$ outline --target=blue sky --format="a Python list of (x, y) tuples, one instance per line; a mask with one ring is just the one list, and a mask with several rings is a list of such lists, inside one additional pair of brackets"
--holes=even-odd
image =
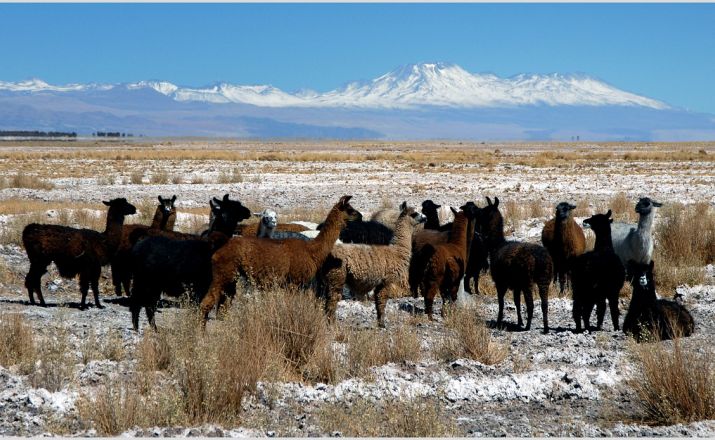
[(472, 72), (489, 72), (505, 77), (521, 73), (585, 73), (623, 89), (658, 99), (680, 107), (715, 114), (715, 4), (99, 4), (1, 4), (0, 15), (0, 80), (15, 81), (36, 77), (52, 83), (89, 82), (128, 82), (149, 79), (167, 80), (180, 85), (204, 86), (219, 81), (241, 84), (271, 84), (287, 91), (310, 87), (323, 92), (353, 80), (370, 79), (404, 64), (431, 61), (453, 62)]

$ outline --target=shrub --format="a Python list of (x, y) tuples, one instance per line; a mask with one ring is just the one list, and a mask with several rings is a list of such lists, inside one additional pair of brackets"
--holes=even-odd
[(636, 370), (635, 375), (627, 381), (634, 392), (645, 419), (656, 424), (672, 425), (678, 423), (687, 423), (699, 420), (709, 420), (715, 418), (715, 365), (710, 351), (704, 354), (683, 348), (679, 339), (675, 339), (670, 349), (663, 343), (642, 344), (635, 346)]
[(449, 361), (464, 357), (476, 360), (484, 364), (497, 364), (503, 361), (508, 354), (508, 346), (494, 341), (490, 331), (486, 326), (476, 307), (472, 305), (463, 307), (452, 307), (445, 318), (445, 326), (448, 333), (444, 338), (441, 345), (437, 347), (437, 357)]

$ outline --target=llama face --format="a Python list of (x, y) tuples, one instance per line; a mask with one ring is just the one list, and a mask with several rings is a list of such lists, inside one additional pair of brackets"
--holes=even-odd
[(427, 221), (427, 217), (423, 214), (417, 211), (414, 208), (405, 206), (401, 211), (400, 217), (409, 216), (411, 219), (411, 224), (414, 226), (421, 223), (425, 223)]
[(136, 209), (135, 206), (127, 202), (126, 198), (118, 198), (110, 201), (102, 201), (106, 206), (110, 207), (110, 210), (125, 216), (128, 215), (132, 215), (136, 213)]
[(163, 198), (162, 196), (158, 196), (159, 204), (160, 207), (165, 214), (168, 214), (175, 210), (174, 204), (176, 200), (176, 195), (172, 196), (174, 197), (168, 198)]
[(427, 199), (429, 200), (425, 200), (422, 204), (422, 210), (421, 208), (422, 213), (428, 216), (432, 215), (436, 217), (438, 214), (438, 209), (442, 206), (436, 204), (431, 200)]
[(277, 220), (277, 213), (272, 210), (267, 209), (262, 212), (254, 215), (260, 216), (261, 222), (266, 228), (271, 229), (275, 229), (278, 223)]
[(468, 201), (463, 205), (460, 208), (465, 214), (469, 220), (474, 220), (478, 219), (481, 213), (481, 209), (472, 201)]
[(661, 207), (662, 204), (653, 200), (648, 197), (644, 197), (639, 199), (639, 200), (635, 207), (635, 210), (638, 214), (645, 215), (649, 214), (652, 210), (653, 207)]
[(560, 220), (564, 220), (568, 218), (571, 211), (577, 207), (567, 202), (560, 202), (556, 207), (556, 218)]
[(597, 234), (606, 230), (610, 230), (610, 224), (614, 221), (610, 218), (611, 216), (611, 209), (605, 214), (596, 214), (589, 218), (584, 220), (583, 223), (584, 227), (588, 229), (589, 228), (593, 230)]
[(356, 210), (350, 205), (349, 201), (353, 196), (343, 196), (338, 203), (337, 208), (343, 213), (345, 221), (362, 221), (363, 216), (360, 212)]

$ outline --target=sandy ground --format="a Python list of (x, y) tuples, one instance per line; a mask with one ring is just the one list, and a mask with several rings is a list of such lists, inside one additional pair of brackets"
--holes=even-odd
[[(350, 379), (333, 385), (296, 383), (260, 384), (258, 395), (245, 401), (246, 421), (240, 429), (211, 426), (129, 430), (126, 435), (327, 436), (339, 433), (320, 431), (314, 412), (325, 402), (351, 403), (357, 398), (380, 400), (391, 396), (405, 398), (433, 397), (454, 417), (463, 436), (715, 436), (715, 421), (660, 427), (642, 425), (636, 419), (636, 402), (624, 382), (634, 370), (624, 333), (613, 331), (608, 316), (602, 332), (574, 334), (570, 298), (552, 297), (549, 302), (550, 333), (543, 336), (538, 298), (531, 332), (491, 329), (494, 339), (510, 346), (510, 355), (501, 363), (491, 367), (465, 358), (448, 363), (425, 358), (417, 363), (389, 364), (373, 368), (372, 378)], [(227, 193), (249, 204), (254, 211), (269, 207), (288, 210), (331, 206), (342, 194), (353, 194), (353, 206), (367, 214), (386, 204), (406, 200), (415, 206), (426, 198), (458, 207), (463, 201), (497, 195), (502, 200), (541, 200), (547, 208), (563, 200), (585, 200), (598, 207), (622, 191), (635, 202), (638, 195), (648, 195), (664, 203), (671, 201), (715, 203), (715, 172), (712, 162), (649, 162), (605, 165), (601, 164), (536, 168), (505, 163), (495, 165), (457, 164), (436, 171), (402, 162), (376, 161), (336, 163), (255, 161), (214, 163), (199, 161), (149, 164), (145, 162), (129, 165), (119, 182), (137, 167), (159, 167), (172, 175), (182, 175), (188, 181), (197, 176), (214, 183), (222, 171), (238, 169), (244, 181), (230, 184), (98, 184), (101, 175), (53, 178), (54, 190), (0, 188), (0, 201), (11, 198), (93, 202), (120, 196), (131, 200), (178, 194), (178, 209), (205, 206), (209, 198)], [(0, 244), (0, 267), (8, 273), (0, 279), (0, 305), (1, 311), (22, 313), (39, 334), (47, 335), (67, 322), (75, 351), (91, 329), (100, 340), (112, 333), (120, 335), (126, 350), (133, 350), (140, 336), (131, 331), (129, 312), (121, 299), (106, 294), (101, 297), (106, 309), (77, 310), (79, 295), (76, 281), (60, 279), (53, 267), (43, 279), (45, 298), (52, 306), (45, 308), (29, 306), (22, 282), (29, 264), (21, 246)], [(57, 393), (34, 387), (18, 372), (0, 365), (0, 435), (39, 435), (52, 432), (58, 419), (76, 419), (78, 391), (94, 388), (106, 378), (132, 370), (134, 361), (92, 361), (83, 365), (79, 351), (69, 384)], [(696, 320), (696, 334), (684, 342), (691, 347), (709, 346), (715, 331), (715, 269), (709, 266), (705, 285), (678, 287)], [(375, 309), (371, 302), (340, 301), (338, 319), (352, 326), (375, 326)], [(521, 221), (514, 230), (512, 238), (538, 242), (545, 217)], [(423, 310), (422, 299), (403, 298), (388, 303), (388, 322), (411, 309)], [(477, 301), (489, 324), (496, 318), (497, 306), (495, 297), (460, 295), (460, 303)], [(417, 325), (416, 331), (428, 347), (440, 337), (441, 318)], [(91, 169), (107, 165), (48, 159), (41, 166)], [(158, 316), (159, 327), (181, 309), (164, 308)], [(508, 296), (505, 317), (508, 322), (516, 322), (515, 307)], [(112, 292), (108, 269), (104, 271), (101, 289), (106, 293)], [(77, 425), (75, 435), (96, 435), (93, 430)], [(628, 305), (625, 297), (620, 304), (622, 318)], [(0, 218), (2, 228), (11, 216)], [(674, 292), (658, 292), (662, 296), (672, 296)]]

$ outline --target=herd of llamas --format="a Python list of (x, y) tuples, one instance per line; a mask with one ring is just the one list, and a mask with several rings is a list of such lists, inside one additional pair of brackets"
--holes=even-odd
[[(555, 206), (555, 216), (544, 224), (541, 244), (506, 240), (498, 196), (481, 207), (471, 201), (452, 211), (454, 219), (448, 223), (440, 222), (440, 205), (426, 199), (419, 210), (404, 203), (397, 209), (380, 209), (368, 221), (350, 204), (351, 196), (343, 196), (329, 211), (324, 222), (314, 228), (298, 223), (279, 224), (277, 213), (269, 208), (257, 214), (227, 195), (209, 200), (210, 218), (208, 229), (197, 235), (173, 231), (176, 218), (175, 197), (160, 197), (151, 225), (125, 224), (125, 217), (136, 213), (136, 208), (122, 197), (104, 203), (108, 208), (104, 232), (58, 225), (28, 224), (21, 235), (31, 265), (24, 281), (31, 304), (45, 305), (41, 289), (41, 278), (52, 261), (63, 278), (79, 277), (82, 309), (91, 286), (96, 307), (101, 308), (98, 284), (102, 266), (110, 265), (116, 295), (128, 295), (133, 328), (138, 331), (140, 310), (144, 308), (150, 326), (156, 330), (155, 311), (162, 294), (174, 297), (186, 295), (200, 307), (204, 326), (210, 312), (228, 307), (240, 283), (246, 288), (294, 287), (313, 290), (324, 301), (327, 318), (334, 322), (337, 305), (347, 287), (354, 298), (366, 298), (372, 290), (379, 327), (385, 327), (385, 307), (389, 298), (423, 295), (426, 313), (432, 320), (435, 297), (441, 296), (443, 315), (455, 301), (462, 281), (466, 292), (479, 294), (480, 273), (490, 271), (498, 297), (497, 327), (503, 325), (506, 291), (512, 290), (519, 328), (531, 329), (534, 305), (533, 290), (538, 288), (544, 333), (548, 333), (548, 295), (550, 283), (557, 283), (562, 293), (569, 283), (573, 294), (573, 317), (576, 331), (601, 329), (608, 302), (614, 330), (619, 330), (618, 294), (628, 279), (634, 290), (622, 328), (639, 340), (654, 337), (662, 339), (690, 335), (695, 330), (692, 315), (677, 301), (657, 298), (653, 273), (653, 218), (660, 203), (643, 196), (634, 207), (640, 217), (637, 225), (613, 222), (611, 211), (586, 218), (582, 224), (596, 234), (594, 249), (587, 251), (584, 230), (571, 216), (576, 206), (565, 201)], [(526, 302), (526, 324), (522, 321), (521, 298)], [(241, 224), (252, 216), (260, 217), (257, 224)], [(596, 327), (589, 323), (594, 306), (596, 310)]]

